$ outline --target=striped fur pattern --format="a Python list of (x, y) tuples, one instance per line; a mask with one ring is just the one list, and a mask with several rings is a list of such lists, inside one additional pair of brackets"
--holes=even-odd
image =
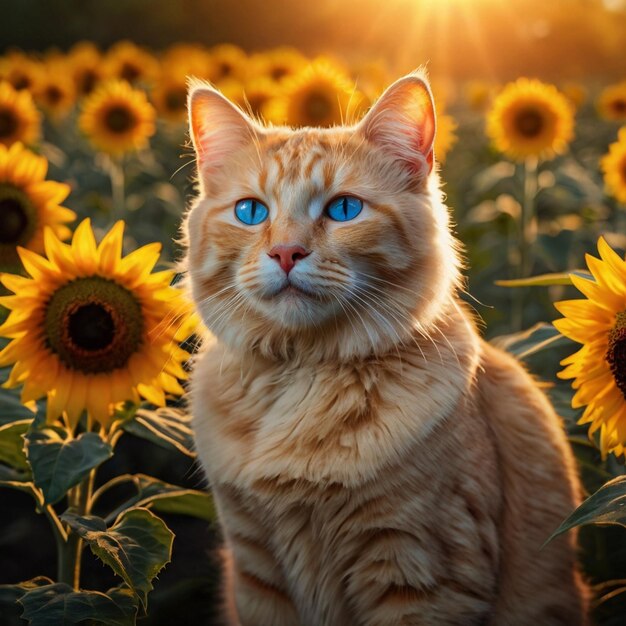
[[(586, 589), (577, 576), (574, 535), (540, 546), (578, 502), (579, 490), (574, 464), (561, 425), (542, 392), (515, 360), (483, 342), (458, 298), (459, 260), (433, 162), (434, 108), (425, 76), (414, 74), (395, 82), (359, 124), (331, 129), (265, 128), (248, 118), (207, 85), (192, 83), (190, 97), (191, 133), (198, 157), (199, 194), (185, 220), (189, 285), (207, 331), (193, 374), (191, 398), (198, 453), (213, 490), (225, 538), (226, 601), (230, 623), (242, 626), (395, 626), (406, 625), (577, 626), (584, 623)], [(351, 222), (334, 222), (323, 214), (328, 201), (345, 193), (363, 199), (364, 211)], [(269, 207), (269, 220), (253, 227), (238, 223), (233, 206), (241, 198), (257, 198)], [(267, 253), (276, 244), (297, 244), (310, 252), (287, 275)]]

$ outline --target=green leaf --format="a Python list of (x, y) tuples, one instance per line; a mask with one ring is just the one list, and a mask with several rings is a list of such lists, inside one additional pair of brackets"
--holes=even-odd
[(123, 425), (124, 430), (134, 435), (148, 440), (162, 447), (176, 450), (190, 457), (195, 458), (196, 454), (193, 448), (194, 443), (192, 430), (190, 426), (191, 417), (181, 410), (173, 407), (166, 407), (155, 410), (139, 409), (131, 420), (126, 421)]
[(137, 494), (128, 500), (106, 518), (108, 520), (113, 518), (122, 511), (133, 506), (148, 507), (161, 512), (186, 515), (214, 522), (216, 518), (216, 513), (212, 498), (209, 493), (193, 489), (189, 489), (163, 482), (153, 477), (141, 474), (127, 475), (128, 482), (132, 482), (137, 490)]
[(155, 496), (150, 501), (153, 509), (163, 513), (178, 514), (194, 517), (208, 521), (215, 521), (217, 517), (213, 501), (209, 494), (193, 490), (181, 490), (179, 493), (162, 496)]
[(495, 284), (499, 286), (510, 287), (525, 287), (542, 286), (565, 285), (572, 285), (571, 273), (586, 279), (593, 280), (593, 276), (589, 272), (582, 270), (574, 270), (570, 272), (558, 273), (550, 273), (521, 279), (505, 280), (496, 280)]
[(24, 450), (24, 440), (23, 436), (29, 428), (32, 422), (32, 418), (30, 419), (15, 421), (0, 426), (0, 461), (16, 469), (23, 470), (29, 470), (29, 465)]
[(68, 490), (83, 480), (91, 470), (112, 456), (112, 448), (96, 433), (82, 433), (76, 438), (67, 438), (67, 432), (59, 428), (45, 428), (41, 430), (33, 430), (26, 435), (26, 453), (32, 469), (35, 485), (41, 489), (47, 503), (54, 504), (63, 498)]
[(41, 509), (45, 505), (41, 491), (36, 488), (33, 482), (29, 481), (13, 480), (0, 480), (0, 487), (6, 487), (27, 493), (35, 499), (37, 506), (37, 510)]
[(492, 344), (511, 353), (520, 359), (526, 358), (533, 354), (550, 347), (563, 343), (567, 343), (569, 340), (559, 333), (559, 332), (552, 324), (542, 323), (538, 323), (527, 330), (516, 333), (494, 337), (491, 341)]
[(22, 618), (29, 620), (30, 626), (70, 626), (90, 620), (95, 624), (110, 626), (131, 626), (135, 624), (138, 607), (136, 597), (129, 589), (122, 587), (113, 588), (106, 593), (85, 590), (75, 591), (66, 583), (53, 583), (26, 591), (18, 601), (24, 608)]
[(39, 576), (30, 580), (15, 584), (0, 585), (0, 606), (5, 605), (12, 605), (20, 599), (27, 591), (38, 588), (42, 586), (51, 584), (53, 582), (50, 578), (43, 576)]
[[(14, 390), (0, 389), (0, 424), (5, 424), (13, 422), (17, 420), (21, 420), (30, 418), (32, 420), (34, 413), (22, 404), (18, 392)], [(4, 381), (6, 377), (0, 374), (0, 380)]]
[(575, 527), (588, 524), (609, 525), (618, 525), (626, 527), (626, 476), (622, 475), (610, 480), (582, 503), (559, 527), (548, 540), (547, 543), (557, 536)]
[(31, 476), (30, 471), (23, 471), (12, 468), (6, 465), (0, 464), (0, 484), (5, 481), (13, 482), (13, 481), (22, 483), (30, 481), (32, 477)]
[(174, 535), (163, 521), (145, 508), (134, 508), (123, 512), (117, 519), (114, 525), (107, 529), (103, 519), (93, 516), (78, 516), (72, 513), (65, 513), (60, 517), (90, 545), (92, 552), (105, 563), (111, 567), (138, 596), (144, 611), (147, 607), (147, 595), (152, 589), (152, 581), (158, 573), (171, 559), (171, 552)]

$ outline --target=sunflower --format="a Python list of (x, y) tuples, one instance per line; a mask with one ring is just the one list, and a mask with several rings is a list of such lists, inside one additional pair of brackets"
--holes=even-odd
[(580, 350), (561, 361), (565, 368), (557, 375), (563, 379), (573, 379), (572, 386), (576, 391), (572, 399), (572, 407), (577, 408), (586, 406), (579, 424), (589, 424), (589, 437), (599, 431), (599, 439), (603, 458), (609, 453), (622, 454), (626, 445), (626, 262), (613, 251), (604, 239), (600, 238), (598, 242), (599, 259), (587, 254), (587, 264), (595, 280), (590, 280), (574, 275), (570, 276), (573, 284), (588, 298), (558, 302), (554, 305), (564, 318), (554, 321), (554, 325), (562, 334), (583, 345)]
[(227, 99), (241, 107), (245, 105), (244, 96), (244, 86), (239, 80), (232, 78), (227, 78), (216, 83), (216, 87)]
[(267, 116), (265, 114), (268, 104), (272, 99), (279, 92), (279, 88), (276, 83), (267, 77), (261, 76), (248, 82), (245, 87), (244, 92), (245, 105), (254, 116), (262, 119)]
[(68, 54), (69, 70), (75, 85), (76, 92), (81, 95), (86, 95), (92, 92), (96, 87), (106, 76), (106, 74), (101, 54), (97, 47), (91, 42), (79, 42), (72, 47)]
[(40, 134), (40, 115), (36, 108), (31, 95), (28, 91), (16, 91), (8, 82), (0, 82), (0, 144), (7, 146), (19, 141), (28, 144), (36, 143)]
[(444, 163), (447, 155), (449, 151), (457, 141), (457, 137), (455, 132), (457, 125), (453, 117), (442, 112), (437, 112), (437, 127), (434, 146), (434, 153), (436, 158), (440, 163)]
[(187, 104), (187, 85), (185, 75), (177, 72), (172, 72), (164, 71), (160, 79), (152, 92), (151, 97), (154, 104), (160, 116), (171, 122), (177, 122), (182, 121), (186, 118)]
[(105, 66), (107, 75), (112, 78), (117, 78), (125, 81), (131, 84), (146, 83), (151, 83), (157, 76), (159, 67), (156, 58), (149, 52), (129, 41), (121, 41), (111, 47), (107, 52), (105, 59)]
[(143, 148), (147, 143), (148, 139), (155, 131), (155, 110), (149, 102), (144, 92), (133, 88), (125, 81), (113, 80), (102, 84), (85, 99), (82, 112), (79, 118), (79, 126), (97, 148), (113, 155), (120, 155), (126, 151)]
[(622, 82), (606, 87), (600, 95), (597, 101), (597, 109), (601, 117), (608, 120), (614, 120), (621, 121), (626, 120), (626, 80)]
[(25, 403), (47, 396), (47, 421), (64, 416), (71, 427), (75, 427), (84, 410), (101, 425), (108, 426), (117, 404), (129, 400), (137, 404), (143, 398), (158, 406), (165, 406), (166, 394), (178, 395), (184, 392), (178, 380), (187, 377), (182, 365), (189, 355), (178, 344), (189, 335), (189, 305), (181, 290), (170, 286), (174, 271), (151, 272), (159, 258), (160, 244), (150, 244), (121, 257), (124, 223), (118, 221), (97, 246), (88, 218), (76, 229), (71, 244), (63, 244), (49, 228), (45, 234), (45, 258), (23, 248), (19, 250), (23, 264), (31, 278), (4, 274), (0, 280), (14, 294), (0, 299), (0, 304), (11, 310), (8, 318), (0, 328), (0, 335), (12, 340), (0, 354), (0, 366), (14, 365), (5, 387), (23, 386), (21, 400)]
[(209, 72), (209, 77), (212, 82), (217, 83), (226, 79), (233, 79), (240, 80), (245, 77), (247, 66), (247, 56), (245, 52), (237, 46), (230, 44), (223, 44), (211, 48), (209, 52), (210, 67)]
[(260, 78), (264, 78), (275, 83), (280, 83), (289, 77), (295, 75), (305, 67), (308, 61), (304, 55), (296, 49), (287, 46), (275, 48), (261, 53), (255, 54), (250, 57), (248, 65), (248, 76), (249, 80), (255, 80)]
[(204, 48), (199, 45), (193, 44), (175, 44), (166, 50), (161, 59), (161, 67), (160, 80), (173, 76), (180, 77), (192, 76), (209, 80), (212, 68), (210, 55)]
[(521, 161), (530, 156), (549, 158), (564, 151), (573, 136), (573, 111), (567, 99), (552, 85), (546, 84), (534, 79), (520, 78), (516, 82), (507, 84), (495, 99), (487, 118), (487, 133), (494, 143), (496, 148), (513, 159)]
[(604, 180), (607, 187), (619, 202), (626, 204), (626, 126), (619, 130), (618, 141), (609, 146), (609, 152), (601, 159), (601, 165), (604, 175)]
[(4, 59), (2, 71), (2, 75), (3, 79), (10, 83), (16, 91), (26, 90), (33, 91), (37, 89), (39, 81), (43, 76), (42, 66), (40, 62), (28, 56), (21, 52), (10, 52)]
[(284, 123), (294, 126), (303, 126), (326, 127), (340, 124), (346, 119), (356, 118), (365, 106), (365, 97), (357, 91), (348, 76), (338, 67), (326, 59), (319, 59), (307, 66), (304, 70), (284, 81), (282, 93), (267, 106), (267, 113), (271, 122)]
[(34, 95), (36, 100), (39, 104), (53, 119), (57, 120), (67, 115), (74, 105), (75, 99), (75, 88), (73, 80), (68, 74), (64, 65), (57, 62), (48, 63), (47, 70), (42, 79), (39, 81), (37, 89)]
[(0, 269), (13, 271), (19, 268), (17, 245), (38, 252), (43, 251), (44, 228), (49, 227), (60, 239), (67, 239), (72, 233), (65, 224), (74, 220), (76, 216), (74, 212), (60, 205), (69, 194), (70, 188), (67, 184), (45, 180), (47, 169), (47, 161), (44, 157), (35, 155), (18, 142), (8, 148), (0, 144)]

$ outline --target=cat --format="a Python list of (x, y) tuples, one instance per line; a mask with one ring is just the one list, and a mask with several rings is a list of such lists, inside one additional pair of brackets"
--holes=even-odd
[(263, 127), (206, 84), (191, 81), (189, 99), (190, 132), (197, 158), (199, 192), (183, 225), (189, 286), (207, 333), (191, 374), (191, 406), (198, 455), (210, 481), (225, 539), (226, 594), (231, 623), (243, 626), (392, 626), (407, 625), (576, 626), (585, 623), (587, 591), (577, 571), (574, 534), (543, 544), (579, 501), (580, 485), (561, 423), (542, 392), (518, 361), (480, 339), (473, 317), (458, 297), (461, 281), (459, 246), (451, 232), (433, 152), (437, 118), (427, 76), (416, 71), (391, 85), (358, 124), (327, 128)]

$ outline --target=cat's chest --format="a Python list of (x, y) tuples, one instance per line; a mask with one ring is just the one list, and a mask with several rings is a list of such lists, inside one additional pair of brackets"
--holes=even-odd
[(196, 366), (192, 387), (194, 425), (198, 452), (212, 482), (225, 481), (247, 486), (259, 480), (281, 478), (325, 483), (332, 482), (355, 486), (369, 479), (432, 428), (456, 403), (465, 381), (460, 372), (455, 378), (450, 368), (444, 377), (437, 368), (428, 367), (416, 357), (406, 356), (400, 360), (361, 362), (356, 364), (296, 366), (243, 361), (231, 353), (206, 352)]

